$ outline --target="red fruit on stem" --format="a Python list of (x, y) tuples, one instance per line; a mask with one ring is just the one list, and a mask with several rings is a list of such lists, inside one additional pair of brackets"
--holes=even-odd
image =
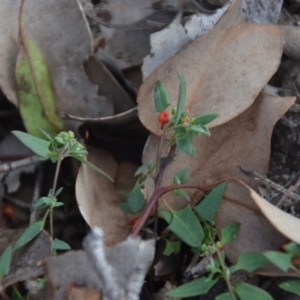
[(166, 123), (168, 123), (169, 119), (169, 113), (166, 111), (164, 111), (160, 113), (158, 117), (158, 122), (161, 124), (161, 128), (163, 128)]

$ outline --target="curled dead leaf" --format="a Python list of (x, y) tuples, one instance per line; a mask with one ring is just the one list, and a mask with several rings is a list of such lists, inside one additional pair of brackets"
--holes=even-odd
[(300, 223), (300, 219), (293, 216), (273, 205), (259, 195), (252, 189), (248, 188), (251, 197), (258, 207), (263, 215), (267, 218), (272, 225), (283, 235), (290, 240), (300, 245), (300, 237), (299, 233)]
[(119, 204), (125, 200), (124, 196), (118, 193), (121, 191), (130, 191), (133, 187), (136, 180), (134, 176), (137, 166), (129, 162), (122, 162), (119, 164), (111, 154), (104, 150), (93, 148), (88, 148), (88, 155), (87, 160), (101, 169), (114, 179), (114, 183), (103, 176), (84, 165), (81, 165), (76, 182), (76, 196), (79, 208), (86, 221), (92, 228), (99, 227), (104, 231), (106, 245), (113, 245), (127, 237), (130, 231), (129, 224), (129, 220), (125, 213), (119, 208)]
[[(234, 119), (227, 123), (212, 129), (210, 137), (202, 136), (194, 138), (194, 144), (196, 151), (196, 157), (194, 158), (184, 154), (176, 157), (174, 162), (169, 166), (165, 174), (163, 185), (167, 186), (172, 184), (174, 175), (180, 170), (184, 168), (189, 168), (190, 184), (203, 184), (208, 181), (212, 183), (233, 178), (242, 180), (252, 188), (256, 187), (258, 183), (242, 174), (239, 170), (239, 166), (254, 170), (261, 174), (265, 174), (269, 163), (270, 147), (270, 139), (274, 125), (295, 101), (294, 97), (281, 98), (261, 93), (257, 98), (253, 105), (249, 107), (246, 111)], [(156, 153), (159, 143), (159, 138), (152, 133), (144, 149), (143, 162), (155, 161)], [(175, 197), (171, 192), (163, 196), (173, 209), (180, 209), (186, 205), (186, 200), (182, 197)], [(147, 200), (150, 197), (153, 189), (153, 183), (151, 179), (146, 182)], [(191, 199), (198, 197), (191, 188), (184, 191), (189, 195)], [(159, 206), (164, 209), (168, 209), (162, 201)]]
[(214, 28), (204, 36), (194, 41), (183, 50), (167, 60), (150, 74), (140, 88), (138, 95), (138, 101), (139, 117), (147, 129), (156, 134), (160, 134), (160, 127), (156, 120), (153, 97), (155, 83), (162, 81), (169, 93), (172, 107), (176, 107), (179, 89), (178, 73), (183, 74), (187, 82), (187, 95), (186, 108), (190, 113), (192, 117), (199, 115), (215, 113), (220, 116), (210, 124), (211, 128), (229, 121), (244, 111), (249, 107), (270, 78), (276, 71), (280, 62), (283, 46), (283, 40), (281, 32), (275, 25), (260, 25), (245, 23), (241, 20), (240, 1), (236, 1), (223, 16)]

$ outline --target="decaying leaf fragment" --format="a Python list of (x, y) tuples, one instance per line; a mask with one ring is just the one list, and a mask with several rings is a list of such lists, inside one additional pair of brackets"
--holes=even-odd
[(152, 132), (156, 134), (160, 133), (159, 123), (155, 122), (156, 118), (153, 100), (154, 87), (157, 81), (163, 82), (169, 93), (172, 107), (176, 107), (179, 87), (178, 72), (186, 77), (187, 85), (187, 95), (186, 108), (192, 116), (215, 113), (220, 116), (210, 124), (211, 128), (229, 121), (244, 111), (249, 107), (270, 78), (276, 71), (280, 62), (283, 46), (282, 34), (276, 26), (270, 25), (258, 25), (243, 22), (240, 10), (240, 1), (236, 1), (223, 16), (214, 28), (204, 36), (194, 41), (183, 50), (167, 60), (150, 74), (140, 88), (138, 95), (138, 102), (139, 116), (143, 124)]
[[(242, 174), (239, 170), (239, 166), (256, 171), (261, 174), (265, 174), (269, 163), (270, 147), (270, 139), (274, 125), (295, 101), (295, 97), (280, 98), (261, 93), (252, 105), (243, 113), (229, 122), (211, 129), (211, 137), (202, 136), (194, 138), (194, 144), (196, 151), (196, 157), (193, 158), (185, 154), (176, 157), (174, 162), (168, 168), (165, 174), (163, 185), (168, 185), (172, 184), (173, 176), (180, 170), (187, 167), (189, 169), (190, 183), (195, 184), (214, 183), (233, 178), (242, 180), (252, 188), (256, 187), (258, 183)], [(159, 138), (152, 133), (145, 147), (143, 161), (155, 161), (156, 152), (158, 148)], [(186, 200), (181, 197), (175, 197), (172, 193), (167, 193), (164, 198), (173, 209), (178, 209), (186, 206)], [(149, 198), (153, 189), (153, 184), (151, 179), (146, 182), (147, 200)], [(195, 190), (190, 189), (184, 190), (192, 200)], [(168, 209), (162, 202), (160, 208)]]
[(59, 133), (63, 128), (63, 122), (57, 114), (55, 106), (55, 102), (51, 78), (46, 64), (37, 47), (32, 41), (28, 41), (28, 47), (21, 45), (19, 51), (16, 66), (17, 92), (18, 91), (19, 106), (23, 121), (28, 133), (37, 137), (44, 138), (44, 136), (40, 129), (41, 129), (53, 136)]
[(81, 164), (79, 173), (77, 177), (76, 186), (76, 196), (80, 211), (88, 224), (92, 227), (101, 227), (105, 234), (105, 241), (107, 245), (111, 246), (122, 240), (128, 236), (130, 230), (129, 225), (129, 220), (119, 206), (125, 199), (123, 195), (119, 194), (120, 190), (128, 192), (133, 188), (135, 181), (134, 174), (137, 168), (134, 164), (127, 162), (122, 162), (119, 164), (111, 154), (101, 149), (92, 148), (88, 148), (88, 155), (87, 160), (103, 170), (113, 178), (115, 182), (112, 182), (100, 174)]

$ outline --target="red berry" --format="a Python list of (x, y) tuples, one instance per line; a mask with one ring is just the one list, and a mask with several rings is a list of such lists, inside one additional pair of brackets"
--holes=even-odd
[(169, 118), (169, 113), (166, 111), (164, 111), (160, 113), (158, 117), (158, 121), (161, 125), (162, 129), (167, 122), (168, 124)]
[(138, 223), (140, 218), (137, 217), (137, 218), (132, 219), (129, 224), (131, 225), (129, 226), (135, 227), (137, 223)]

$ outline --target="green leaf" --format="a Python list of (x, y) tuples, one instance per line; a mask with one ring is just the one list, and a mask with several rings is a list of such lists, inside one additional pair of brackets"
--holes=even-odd
[(9, 273), (12, 256), (12, 246), (8, 246), (3, 253), (0, 258), (0, 279), (4, 276), (8, 274)]
[(192, 120), (192, 124), (206, 125), (211, 122), (219, 116), (218, 114), (209, 114), (205, 115), (199, 116)]
[(171, 211), (172, 217), (171, 222), (169, 222), (169, 212), (162, 210), (159, 211), (161, 215), (169, 224), (168, 229), (174, 233), (184, 242), (188, 245), (192, 247), (200, 247), (202, 241), (204, 236), (204, 231), (197, 218), (194, 214), (189, 206), (188, 206), (183, 209), (178, 211)]
[(189, 283), (185, 284), (167, 292), (166, 296), (170, 297), (179, 298), (190, 297), (194, 296), (203, 295), (207, 293), (211, 288), (218, 280), (218, 279), (211, 280), (207, 280), (207, 278), (203, 277), (200, 278)]
[(173, 242), (166, 240), (166, 246), (164, 250), (163, 255), (169, 256), (170, 255), (173, 253), (178, 253), (180, 250), (180, 243), (177, 241)]
[(232, 300), (232, 298), (229, 292), (225, 292), (227, 293), (224, 293), (220, 295), (219, 295), (214, 299), (217, 300)]
[(166, 109), (170, 104), (168, 93), (165, 87), (162, 82), (158, 81), (155, 87), (154, 96), (155, 106), (156, 112), (161, 112), (166, 110)]
[(269, 261), (265, 258), (263, 254), (255, 253), (241, 253), (238, 258), (238, 261), (236, 265), (232, 267), (232, 272), (234, 272), (238, 270), (245, 270), (249, 272), (252, 272), (264, 265), (269, 264)]
[(106, 173), (102, 170), (97, 167), (89, 162), (85, 159), (81, 157), (74, 157), (82, 163), (84, 164), (91, 169), (101, 174), (105, 177), (112, 181), (113, 182), (115, 181)]
[(185, 152), (189, 155), (193, 157), (195, 157), (195, 150), (193, 144), (193, 138), (191, 134), (189, 133), (187, 133), (184, 135), (175, 136), (176, 146), (177, 146), (178, 154), (184, 153)]
[(52, 249), (55, 250), (70, 250), (71, 248), (67, 243), (63, 241), (56, 238), (53, 241), (52, 245)]
[(34, 208), (39, 209), (43, 209), (47, 207), (51, 207), (52, 206), (53, 200), (51, 198), (47, 197), (43, 197), (41, 198), (34, 204)]
[(59, 207), (64, 205), (64, 203), (60, 202), (55, 202), (53, 207)]
[(239, 229), (240, 225), (239, 223), (233, 223), (226, 226), (226, 227), (221, 230), (221, 237), (222, 235), (221, 241), (222, 245), (224, 245), (231, 242), (235, 239)]
[(144, 207), (146, 203), (144, 194), (141, 189), (141, 188), (137, 182), (136, 184), (132, 190), (128, 193), (125, 193), (121, 192), (121, 194), (125, 195), (129, 209), (130, 209), (130, 213), (137, 213), (143, 210)]
[(177, 196), (181, 196), (187, 200), (188, 201), (190, 201), (190, 199), (188, 195), (181, 189), (177, 189), (172, 192)]
[[(184, 184), (188, 182), (189, 180), (189, 173), (188, 175), (189, 168), (185, 168), (183, 169), (182, 169), (175, 174), (173, 182), (176, 184)], [(175, 179), (176, 177), (176, 181)]]
[(295, 243), (292, 242), (287, 244), (284, 247), (284, 248), (286, 251), (287, 252), (299, 257), (300, 257), (300, 245), (298, 245)]
[(198, 215), (199, 215), (202, 220), (212, 223), (219, 208), (225, 191), (226, 189), (227, 184), (225, 182), (220, 184), (211, 191), (194, 209)]
[(269, 252), (265, 252), (264, 255), (270, 262), (280, 269), (285, 272), (287, 272), (290, 267), (292, 267), (292, 262), (291, 264), (292, 256), (291, 254), (290, 254), (273, 251), (267, 251)]
[(255, 300), (272, 300), (272, 297), (265, 291), (259, 288), (249, 284), (245, 283), (242, 283), (234, 287), (234, 291), (238, 296), (240, 300), (250, 300), (248, 299)]
[(127, 202), (122, 202), (124, 203), (120, 203), (119, 206), (125, 213), (132, 213), (130, 208)]
[[(32, 75), (35, 83), (39, 98), (39, 100), (42, 105), (44, 113), (47, 119), (55, 129), (58, 132), (63, 130), (64, 125), (62, 120), (56, 110), (55, 103), (55, 98), (52, 80), (47, 64), (43, 57), (41, 52), (35, 43), (23, 34), (25, 33), (21, 29), (21, 37), (24, 43)], [(45, 129), (40, 126), (40, 128)]]
[(18, 239), (15, 244), (13, 248), (13, 252), (29, 242), (33, 239), (43, 230), (44, 226), (44, 220), (40, 221), (37, 221), (33, 223), (32, 222), (29, 226)]
[(175, 127), (178, 123), (181, 117), (184, 110), (186, 99), (186, 81), (184, 76), (180, 74), (178, 74), (180, 80), (179, 95), (177, 104), (177, 108), (175, 118), (174, 125)]
[(53, 136), (57, 133), (57, 130), (50, 122), (44, 112), (43, 104), (41, 103), (34, 76), (31, 69), (29, 59), (24, 47), (20, 46), (17, 58), (16, 67), (16, 74), (17, 90), (19, 102), (19, 107), (22, 118), (25, 126), (28, 132), (29, 133), (37, 137), (43, 138), (43, 133), (38, 129), (42, 128)]
[(63, 187), (60, 187), (55, 193), (55, 197), (58, 197), (59, 196), (63, 189)]
[(33, 136), (24, 132), (18, 131), (12, 131), (12, 132), (24, 145), (30, 149), (35, 153), (44, 159), (48, 159), (49, 157), (49, 148), (50, 142)]
[(24, 300), (24, 299), (19, 291), (15, 285), (13, 285), (12, 288), (13, 289), (12, 292), (11, 296), (11, 300)]
[(288, 280), (290, 281), (286, 281), (280, 284), (279, 283), (279, 287), (286, 291), (291, 292), (289, 293), (295, 294), (299, 296), (300, 296), (300, 280)]
[(204, 126), (200, 125), (192, 125), (190, 128), (190, 130), (194, 131), (197, 135), (201, 135), (201, 134), (205, 135), (210, 136), (211, 134), (208, 128)]

